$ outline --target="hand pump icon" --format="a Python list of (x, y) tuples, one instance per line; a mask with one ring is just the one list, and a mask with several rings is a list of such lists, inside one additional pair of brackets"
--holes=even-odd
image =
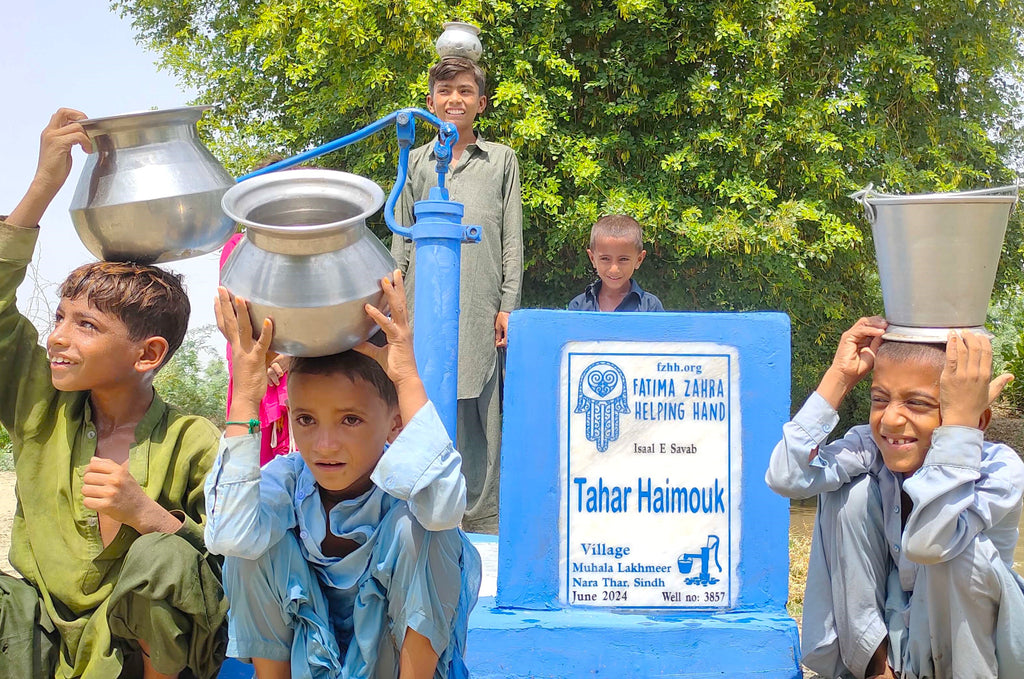
[(700, 548), (700, 553), (688, 553), (681, 555), (678, 559), (678, 567), (681, 574), (688, 574), (692, 571), (694, 560), (699, 559), (701, 563), (701, 569), (700, 574), (684, 580), (685, 584), (691, 585), (698, 584), (706, 587), (717, 583), (720, 579), (710, 576), (710, 570), (711, 550), (714, 549), (714, 561), (719, 573), (723, 572), (718, 557), (720, 539), (717, 535), (709, 535), (706, 546)]

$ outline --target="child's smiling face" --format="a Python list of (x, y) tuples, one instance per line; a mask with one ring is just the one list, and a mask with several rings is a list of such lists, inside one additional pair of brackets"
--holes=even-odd
[(587, 250), (588, 256), (602, 283), (604, 291), (621, 293), (629, 290), (631, 278), (645, 258), (646, 251), (637, 248), (635, 241), (631, 238), (608, 236), (601, 236), (595, 239), (593, 246)]
[(871, 408), (869, 421), (873, 438), (881, 451), (885, 465), (892, 471), (911, 475), (920, 468), (930, 447), (934, 430), (941, 425), (939, 384), (942, 368), (925, 360), (897, 361), (879, 355), (874, 367), (871, 391)]
[(296, 445), (320, 488), (331, 491), (342, 491), (342, 499), (355, 498), (369, 490), (372, 484), (370, 476), (382, 454), (385, 444), (397, 437), (402, 425), (397, 407), (390, 406), (366, 380), (336, 374), (326, 375), (304, 373), (291, 375), (288, 386), (290, 415)]
[(55, 315), (54, 327), (47, 339), (47, 351), (50, 362), (52, 384), (60, 391), (78, 391), (117, 388), (130, 380), (139, 379), (138, 361), (146, 356), (146, 342), (133, 340), (126, 324), (118, 318), (93, 306), (84, 295), (74, 299), (62, 298)]
[(480, 92), (474, 76), (471, 72), (464, 72), (449, 80), (442, 80), (435, 83), (433, 92), (427, 96), (427, 108), (443, 121), (453, 123), (462, 136), (472, 130), (476, 116), (486, 109), (487, 98)]

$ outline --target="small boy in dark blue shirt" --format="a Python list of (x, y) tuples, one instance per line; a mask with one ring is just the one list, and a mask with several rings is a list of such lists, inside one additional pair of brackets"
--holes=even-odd
[(641, 289), (631, 277), (645, 259), (646, 252), (643, 248), (643, 237), (641, 225), (630, 216), (620, 214), (601, 217), (592, 227), (587, 253), (599, 279), (592, 283), (569, 303), (568, 310), (603, 311), (664, 311), (662, 304), (656, 296)]

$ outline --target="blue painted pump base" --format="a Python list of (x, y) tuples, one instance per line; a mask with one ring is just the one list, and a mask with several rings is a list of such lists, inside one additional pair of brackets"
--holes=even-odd
[[(466, 659), (472, 679), (488, 679), (613, 677), (635, 679), (653, 677), (755, 679), (798, 679), (802, 676), (793, 650), (798, 647), (796, 622), (785, 614), (745, 613), (694, 616), (648, 615), (637, 612), (622, 614), (595, 609), (543, 611), (497, 609), (493, 598), (482, 598), (471, 615)], [(253, 677), (252, 666), (229, 658), (219, 675), (221, 679), (247, 679)]]
[(481, 599), (471, 615), (466, 659), (472, 679), (565, 678), (587, 677), (646, 678), (650, 677), (756, 679), (798, 679), (802, 676), (795, 650), (798, 646), (797, 625), (783, 610), (776, 615), (761, 612), (748, 613), (669, 615), (660, 610), (648, 616), (640, 612), (619, 613), (594, 609), (567, 609), (548, 611), (497, 608), (493, 598)]

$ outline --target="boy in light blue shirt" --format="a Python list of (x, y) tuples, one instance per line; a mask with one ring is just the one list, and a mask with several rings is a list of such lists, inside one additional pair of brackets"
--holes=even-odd
[[(1006, 374), (993, 380), (990, 340), (972, 332), (950, 333), (945, 346), (882, 341), (887, 322), (877, 317), (861, 319), (842, 336), (833, 362), (815, 392), (783, 431), (783, 438), (773, 452), (766, 479), (772, 489), (789, 498), (819, 497), (804, 603), (802, 650), (804, 665), (827, 677), (897, 677), (905, 679), (1024, 676), (1024, 581), (1012, 568), (1024, 490), (1024, 461), (1008, 446), (983, 441), (983, 431), (992, 416), (989, 405), (1013, 376)], [(839, 419), (835, 409), (867, 372), (872, 372), (870, 424), (852, 428), (842, 439), (824, 444)]]
[(266, 387), (265, 357), (273, 334), (269, 320), (254, 341), (246, 303), (220, 289), (216, 308), (218, 324), (231, 346), (234, 370), (232, 407), (220, 452), (207, 481), (207, 545), (212, 552), (225, 555), (225, 588), (230, 603), (228, 656), (252, 661), (258, 677), (467, 677), (464, 656), (468, 614), (476, 600), (480, 582), (480, 557), (458, 526), (467, 504), (461, 461), (427, 396), (416, 368), (401, 276), (396, 270), (393, 281), (381, 281), (393, 318), (367, 304), (367, 312), (389, 338), (384, 349), (367, 344), (334, 356), (293, 359), (289, 386), (290, 414), (297, 451), (274, 459), (260, 470), (258, 408)]

